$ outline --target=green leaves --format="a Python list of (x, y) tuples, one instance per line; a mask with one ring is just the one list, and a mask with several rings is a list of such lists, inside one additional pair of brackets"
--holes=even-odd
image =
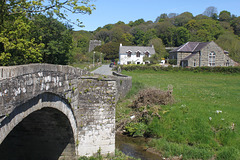
[(41, 62), (42, 60), (42, 56), (40, 52), (40, 51), (44, 45), (42, 43), (36, 44), (35, 42), (35, 38), (32, 38), (28, 35), (30, 35), (30, 28), (31, 22), (29, 21), (24, 17), (18, 16), (20, 17), (16, 17), (12, 24), (7, 27), (9, 28), (5, 28), (0, 34), (0, 42), (4, 44), (4, 52), (1, 53), (0, 59), (0, 64), (3, 65), (9, 65), (24, 64), (37, 62)]

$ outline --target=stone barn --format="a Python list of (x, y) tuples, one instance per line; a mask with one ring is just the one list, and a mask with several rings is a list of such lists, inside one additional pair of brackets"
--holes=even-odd
[(218, 66), (235, 66), (236, 64), (229, 56), (227, 51), (225, 51), (216, 44), (216, 43), (212, 41), (210, 42), (188, 42), (177, 48), (171, 51), (170, 52), (169, 59), (176, 60), (176, 64), (177, 66), (188, 67), (192, 67), (211, 66), (211, 67)]

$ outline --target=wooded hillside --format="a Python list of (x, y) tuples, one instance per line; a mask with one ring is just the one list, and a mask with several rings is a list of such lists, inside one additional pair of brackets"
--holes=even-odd
[[(237, 16), (227, 11), (221, 11), (218, 15), (215, 7), (208, 7), (203, 13), (196, 16), (189, 12), (185, 12), (180, 14), (174, 13), (168, 14), (164, 13), (157, 17), (155, 21), (146, 21), (142, 19), (131, 21), (127, 24), (121, 21), (120, 21), (115, 24), (107, 24), (103, 27), (99, 27), (94, 31), (88, 33), (85, 31), (74, 32), (74, 36), (80, 38), (75, 40), (75, 44), (82, 44), (82, 46), (75, 45), (78, 49), (76, 50), (87, 50), (88, 42), (86, 39), (94, 39), (101, 40), (103, 45), (94, 50), (105, 54), (105, 59), (118, 59), (118, 52), (119, 44), (128, 45), (144, 45), (142, 46), (154, 45), (159, 58), (167, 57), (168, 53), (166, 52), (165, 47), (174, 47), (179, 46), (189, 41), (194, 41), (203, 42), (214, 41), (225, 50), (229, 51), (230, 55), (235, 61), (240, 62), (240, 16)], [(83, 57), (83, 61), (85, 56), (78, 56), (81, 55), (86, 55), (86, 52), (82, 51), (83, 52), (75, 52), (74, 55), (78, 57)], [(83, 49), (85, 45), (86, 49)]]

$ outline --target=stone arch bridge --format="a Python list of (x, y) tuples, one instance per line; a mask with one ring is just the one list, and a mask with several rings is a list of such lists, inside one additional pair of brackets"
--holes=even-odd
[(102, 154), (114, 154), (115, 148), (115, 104), (119, 97), (124, 96), (131, 87), (131, 77), (122, 77), (98, 75), (93, 75), (87, 71), (68, 66), (45, 64), (31, 64), (27, 65), (4, 67), (0, 67), (0, 155), (1, 159), (15, 159), (13, 160), (38, 159), (50, 160), (59, 159), (74, 159), (80, 156), (90, 156), (97, 153), (100, 148)]

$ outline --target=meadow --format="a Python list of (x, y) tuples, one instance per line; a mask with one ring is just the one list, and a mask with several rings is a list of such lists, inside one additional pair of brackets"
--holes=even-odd
[[(240, 74), (206, 73), (196, 73), (188, 71), (168, 71), (140, 70), (133, 71), (123, 71), (124, 75), (132, 76), (132, 81), (133, 85), (132, 89), (124, 100), (122, 100), (117, 104), (116, 117), (117, 122), (121, 121), (121, 119), (128, 118), (133, 115), (133, 109), (128, 107), (132, 102), (139, 91), (144, 88), (158, 88), (162, 90), (167, 90), (169, 86), (173, 86), (173, 94), (175, 101), (173, 104), (160, 106), (159, 114), (162, 118), (153, 117), (152, 121), (142, 124), (146, 126), (139, 129), (145, 129), (143, 130), (154, 138), (146, 145), (156, 150), (166, 157), (181, 156), (185, 159), (240, 159), (240, 88)], [(138, 129), (136, 125), (135, 129)]]

